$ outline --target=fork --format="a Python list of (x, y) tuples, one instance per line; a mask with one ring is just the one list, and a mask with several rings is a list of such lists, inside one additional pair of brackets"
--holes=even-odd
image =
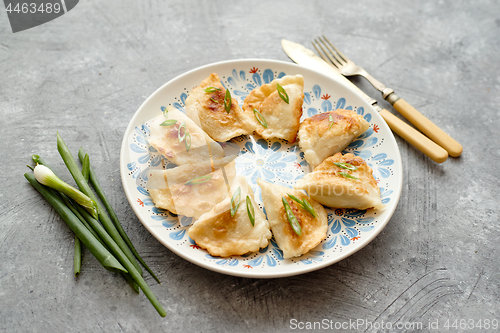
[(380, 91), (385, 99), (399, 112), (414, 125), (431, 139), (442, 147), (448, 152), (450, 156), (456, 157), (460, 156), (463, 150), (462, 146), (436, 125), (404, 100), (394, 93), (393, 89), (387, 87), (373, 77), (361, 67), (357, 65), (336, 48), (325, 36), (316, 38), (312, 43), (316, 50), (323, 59), (332, 66), (338, 69), (341, 74), (345, 76), (351, 76), (358, 75), (363, 77), (369, 81), (376, 89)]

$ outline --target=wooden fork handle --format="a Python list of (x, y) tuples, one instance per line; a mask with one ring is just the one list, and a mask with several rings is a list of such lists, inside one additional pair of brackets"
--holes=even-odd
[(440, 163), (444, 162), (448, 157), (448, 152), (440, 146), (406, 123), (385, 109), (382, 109), (379, 113), (383, 118), (392, 130), (412, 145), (434, 161)]
[(431, 139), (446, 150), (450, 156), (455, 157), (460, 156), (463, 150), (463, 147), (446, 133), (431, 121), (413, 107), (403, 99), (392, 93), (387, 99), (393, 106), (400, 113), (421, 131)]

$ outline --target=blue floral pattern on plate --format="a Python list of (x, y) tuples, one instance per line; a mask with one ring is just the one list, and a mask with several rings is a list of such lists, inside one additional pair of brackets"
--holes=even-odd
[[(272, 270), (280, 270), (281, 266), (292, 264), (302, 266), (313, 267), (342, 253), (351, 252), (377, 229), (379, 219), (376, 212), (347, 209), (327, 209), (329, 227), (327, 236), (319, 246), (301, 257), (286, 260), (273, 238), (266, 248), (254, 253), (226, 258), (213, 257), (196, 245), (187, 235), (187, 228), (193, 222), (191, 218), (173, 215), (169, 212), (155, 207), (145, 186), (149, 169), (162, 167), (169, 168), (176, 166), (167, 161), (153, 148), (148, 145), (149, 128), (146, 120), (129, 132), (127, 143), (130, 157), (126, 164), (127, 173), (126, 177), (133, 179), (136, 189), (136, 199), (130, 200), (132, 204), (138, 205), (143, 215), (148, 215), (150, 228), (163, 228), (162, 234), (168, 235), (168, 240), (163, 240), (170, 247), (179, 247), (183, 253), (197, 251), (198, 262), (208, 268), (245, 276), (249, 274), (238, 273), (238, 270), (260, 270), (272, 275)], [(237, 173), (245, 176), (252, 187), (259, 207), (263, 209), (260, 187), (256, 183), (257, 177), (291, 188), (295, 182), (309, 172), (309, 167), (297, 144), (291, 144), (283, 140), (265, 140), (256, 135), (237, 137), (222, 145), (226, 152), (233, 154), (237, 153), (236, 165)], [(384, 148), (387, 139), (379, 134), (380, 124), (373, 123), (373, 110), (360, 106), (349, 104), (345, 96), (338, 96), (335, 91), (319, 84), (313, 84), (309, 91), (304, 91), (303, 119), (319, 113), (342, 108), (355, 111), (371, 123), (370, 129), (354, 140), (345, 150), (365, 159), (372, 168), (375, 177), (381, 189), (381, 196), (384, 204), (390, 204), (399, 195), (393, 184), (395, 161), (391, 153)], [(256, 66), (248, 68), (234, 68), (225, 76), (221, 76), (221, 82), (241, 104), (250, 91), (277, 78), (284, 76), (286, 72), (265, 68), (261, 70)], [(174, 102), (165, 99), (164, 105), (170, 104), (184, 112), (184, 104), (187, 97), (186, 88), (176, 97)], [(156, 110), (160, 115), (161, 107)]]

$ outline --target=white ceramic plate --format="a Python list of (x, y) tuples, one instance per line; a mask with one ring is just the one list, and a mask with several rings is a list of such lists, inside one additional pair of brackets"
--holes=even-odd
[[(384, 121), (372, 107), (341, 81), (291, 63), (267, 60), (250, 59), (228, 61), (207, 65), (188, 72), (166, 83), (151, 95), (135, 113), (126, 130), (121, 147), (120, 168), (123, 186), (129, 202), (139, 219), (152, 235), (168, 248), (180, 256), (198, 265), (217, 272), (243, 277), (270, 278), (296, 275), (322, 268), (342, 260), (362, 248), (378, 235), (388, 222), (396, 208), (402, 188), (402, 170), (400, 154), (394, 136)], [(386, 206), (385, 210), (379, 211), (371, 210), (363, 211), (347, 209), (327, 209), (329, 226), (327, 237), (317, 247), (301, 257), (293, 259), (283, 259), (282, 253), (272, 238), (267, 248), (254, 253), (226, 258), (212, 257), (204, 250), (197, 247), (187, 234), (187, 228), (193, 219), (174, 215), (155, 207), (145, 187), (148, 169), (163, 162), (167, 167), (175, 167), (166, 161), (148, 144), (149, 130), (146, 122), (161, 113), (162, 108), (170, 104), (184, 111), (184, 103), (189, 92), (211, 73), (217, 73), (223, 84), (242, 105), (244, 99), (251, 90), (286, 74), (290, 75), (301, 74), (305, 82), (304, 93), (303, 118), (338, 108), (351, 109), (364, 116), (371, 126), (366, 132), (352, 142), (346, 150), (364, 158), (371, 167), (381, 190), (382, 201)], [(255, 180), (260, 178), (289, 187), (311, 170), (297, 144), (290, 144), (282, 140), (265, 140), (256, 135), (238, 137), (222, 145), (229, 154), (237, 153), (237, 173), (245, 176), (254, 190), (256, 202), (263, 208), (260, 189)]]

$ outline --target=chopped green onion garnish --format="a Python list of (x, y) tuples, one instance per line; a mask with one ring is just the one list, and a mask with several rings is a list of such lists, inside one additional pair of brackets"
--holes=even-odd
[(65, 194), (87, 210), (94, 218), (98, 218), (98, 208), (96, 202), (88, 196), (82, 192), (68, 184), (63, 181), (52, 172), (52, 170), (45, 166), (40, 164), (35, 167), (34, 172), (35, 177), (38, 182), (42, 184), (57, 190)]
[(313, 217), (317, 217), (316, 213), (314, 209), (307, 200), (305, 197), (303, 200), (301, 200), (294, 196), (290, 194), (287, 194), (291, 199), (298, 203), (301, 207), (309, 212)]
[(213, 102), (218, 103), (220, 103), (218, 101), (213, 98), (210, 98)]
[(246, 198), (247, 212), (252, 225), (253, 227), (255, 224), (255, 211), (253, 205), (249, 196), (247, 194)]
[(226, 90), (224, 101), (224, 107), (226, 112), (229, 113), (231, 108), (232, 101), (230, 92), (228, 91), (230, 90)]
[(186, 185), (195, 185), (204, 183), (208, 181), (212, 178), (212, 174), (207, 174), (209, 175), (206, 175), (194, 178), (184, 183)]
[(289, 194), (287, 194), (291, 199), (302, 205), (302, 201), (293, 195)]
[(284, 206), (287, 218), (292, 228), (297, 235), (301, 236), (302, 231), (301, 228), (300, 224), (294, 214), (284, 196), (282, 198), (283, 206)]
[(265, 119), (262, 115), (258, 110), (254, 108), (253, 110), (255, 117), (264, 128), (267, 128), (267, 123)]
[(285, 103), (289, 104), (289, 97), (284, 88), (278, 83), (277, 84), (277, 89), (278, 93), (281, 98)]
[(220, 88), (214, 87), (208, 87), (203, 90), (207, 93), (210, 93), (221, 90)]
[[(232, 218), (235, 214), (239, 206), (240, 202), (241, 189), (239, 186), (238, 188), (233, 195), (231, 199), (231, 216)], [(237, 201), (237, 205), (236, 203)]]
[(190, 133), (186, 133), (185, 142), (184, 140), (185, 144), (186, 151), (189, 151), (191, 147), (191, 137)]
[(166, 120), (159, 125), (161, 126), (171, 126), (177, 123), (177, 120), (173, 119), (170, 119)]
[(328, 129), (329, 130), (330, 130), (334, 123), (334, 120), (331, 114), (329, 114), (329, 119), (330, 125)]
[(335, 165), (339, 167), (344, 169), (353, 170), (353, 171), (358, 169), (358, 167), (353, 165), (349, 163), (334, 162), (334, 166)]
[(304, 203), (303, 208), (304, 208), (314, 217), (315, 217), (316, 219), (317, 215), (314, 209), (310, 203), (304, 197), (303, 202)]
[(339, 172), (340, 175), (346, 178), (353, 179), (358, 179), (358, 178), (349, 174), (345, 172)]
[[(186, 122), (185, 124), (184, 120), (179, 127), (178, 132), (178, 138), (180, 144), (185, 138), (187, 133), (187, 131)], [(182, 131), (183, 127), (184, 129), (184, 133), (182, 134), (181, 135)]]
[(162, 106), (161, 109), (164, 116), (165, 117), (167, 117), (168, 113), (168, 109), (166, 107)]

